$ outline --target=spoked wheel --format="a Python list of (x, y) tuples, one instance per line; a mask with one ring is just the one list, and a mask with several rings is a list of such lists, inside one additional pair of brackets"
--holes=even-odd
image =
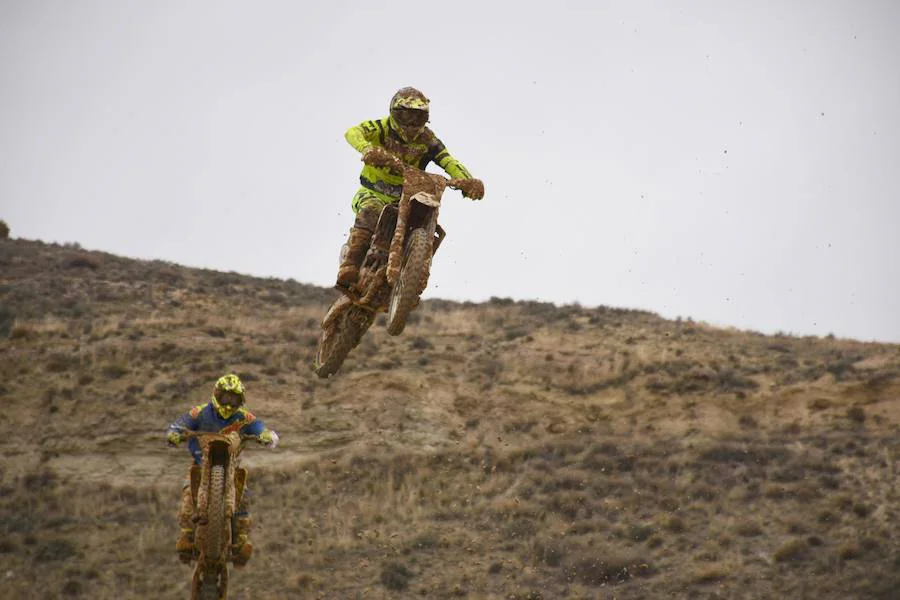
[(225, 465), (212, 465), (210, 472), (209, 494), (207, 507), (208, 511), (206, 531), (204, 538), (204, 548), (207, 559), (214, 561), (218, 561), (224, 549), (227, 533), (225, 529), (226, 525), (225, 508)]
[(225, 563), (220, 563), (217, 565), (208, 566), (198, 564), (195, 568), (192, 584), (192, 589), (191, 600), (225, 600), (227, 597), (228, 575), (227, 567)]
[(198, 600), (223, 600), (226, 596), (227, 577), (218, 572), (214, 571), (203, 574), (198, 584), (197, 596)]
[(313, 368), (314, 372), (321, 378), (326, 378), (338, 371), (351, 350), (357, 346), (366, 332), (374, 321), (375, 316), (373, 312), (354, 305), (348, 307), (340, 314), (335, 317), (323, 332), (319, 342)]
[(196, 566), (193, 581), (193, 598), (200, 600), (222, 600), (226, 597), (227, 581), (227, 568), (225, 564), (227, 549), (229, 542), (225, 512), (226, 506), (225, 498), (226, 476), (224, 465), (212, 465), (210, 473), (207, 508), (207, 522), (200, 540), (202, 546), (201, 553), (207, 564)]
[(387, 321), (387, 332), (392, 335), (399, 335), (405, 329), (407, 318), (416, 305), (427, 284), (432, 256), (432, 240), (425, 229), (419, 228), (410, 232), (403, 264), (399, 277), (395, 283), (391, 292)]

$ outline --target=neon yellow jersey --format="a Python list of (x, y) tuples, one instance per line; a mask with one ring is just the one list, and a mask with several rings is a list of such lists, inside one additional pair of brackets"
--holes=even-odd
[[(368, 148), (376, 146), (384, 148), (397, 156), (407, 164), (424, 170), (430, 161), (440, 166), (452, 178), (471, 178), (469, 171), (449, 153), (444, 145), (427, 126), (413, 141), (406, 141), (392, 124), (390, 116), (381, 119), (365, 121), (347, 130), (344, 137), (355, 149), (362, 153)], [(399, 200), (403, 178), (383, 168), (364, 165), (359, 179), (363, 186), (389, 202)]]

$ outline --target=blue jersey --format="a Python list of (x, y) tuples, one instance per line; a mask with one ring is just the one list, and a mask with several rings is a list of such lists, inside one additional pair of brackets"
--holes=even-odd
[[(228, 419), (224, 419), (219, 415), (210, 400), (207, 404), (198, 405), (180, 417), (169, 426), (169, 430), (187, 429), (192, 431), (225, 433), (238, 432), (242, 435), (259, 436), (266, 428), (264, 423), (244, 408), (239, 408)], [(188, 449), (194, 459), (195, 463), (199, 465), (202, 459), (202, 454), (199, 442), (196, 438), (191, 438), (188, 442)]]

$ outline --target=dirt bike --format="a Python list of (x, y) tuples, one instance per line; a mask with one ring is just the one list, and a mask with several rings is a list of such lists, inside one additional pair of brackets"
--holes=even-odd
[(469, 180), (448, 178), (407, 165), (392, 155), (385, 153), (369, 163), (387, 167), (403, 174), (404, 180), (400, 201), (383, 207), (368, 250), (361, 267), (358, 281), (352, 289), (341, 289), (343, 295), (334, 302), (324, 318), (313, 369), (319, 377), (327, 377), (337, 372), (351, 350), (357, 346), (380, 312), (387, 312), (386, 329), (391, 336), (403, 333), (409, 315), (417, 306), (428, 281), (432, 258), (446, 235), (437, 221), (443, 193), (447, 187), (458, 189)]
[(196, 562), (192, 577), (191, 600), (226, 600), (229, 571), (227, 563), (231, 560), (232, 539), (234, 534), (232, 518), (244, 492), (248, 470), (237, 465), (237, 460), (245, 441), (258, 439), (253, 436), (241, 435), (235, 432), (227, 434), (186, 430), (179, 431), (185, 439), (198, 438), (202, 451), (201, 465), (192, 465), (190, 475), (195, 527), (194, 540), (194, 558)]

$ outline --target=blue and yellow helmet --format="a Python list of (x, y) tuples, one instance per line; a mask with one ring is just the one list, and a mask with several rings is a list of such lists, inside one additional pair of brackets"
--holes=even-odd
[(230, 392), (236, 395), (240, 398), (240, 405), (243, 406), (245, 399), (245, 392), (243, 384), (240, 379), (236, 374), (228, 374), (219, 378), (216, 382), (213, 393), (212, 402), (216, 411), (222, 418), (226, 419), (230, 417), (238, 410), (239, 406), (226, 405), (218, 402), (223, 393)]

